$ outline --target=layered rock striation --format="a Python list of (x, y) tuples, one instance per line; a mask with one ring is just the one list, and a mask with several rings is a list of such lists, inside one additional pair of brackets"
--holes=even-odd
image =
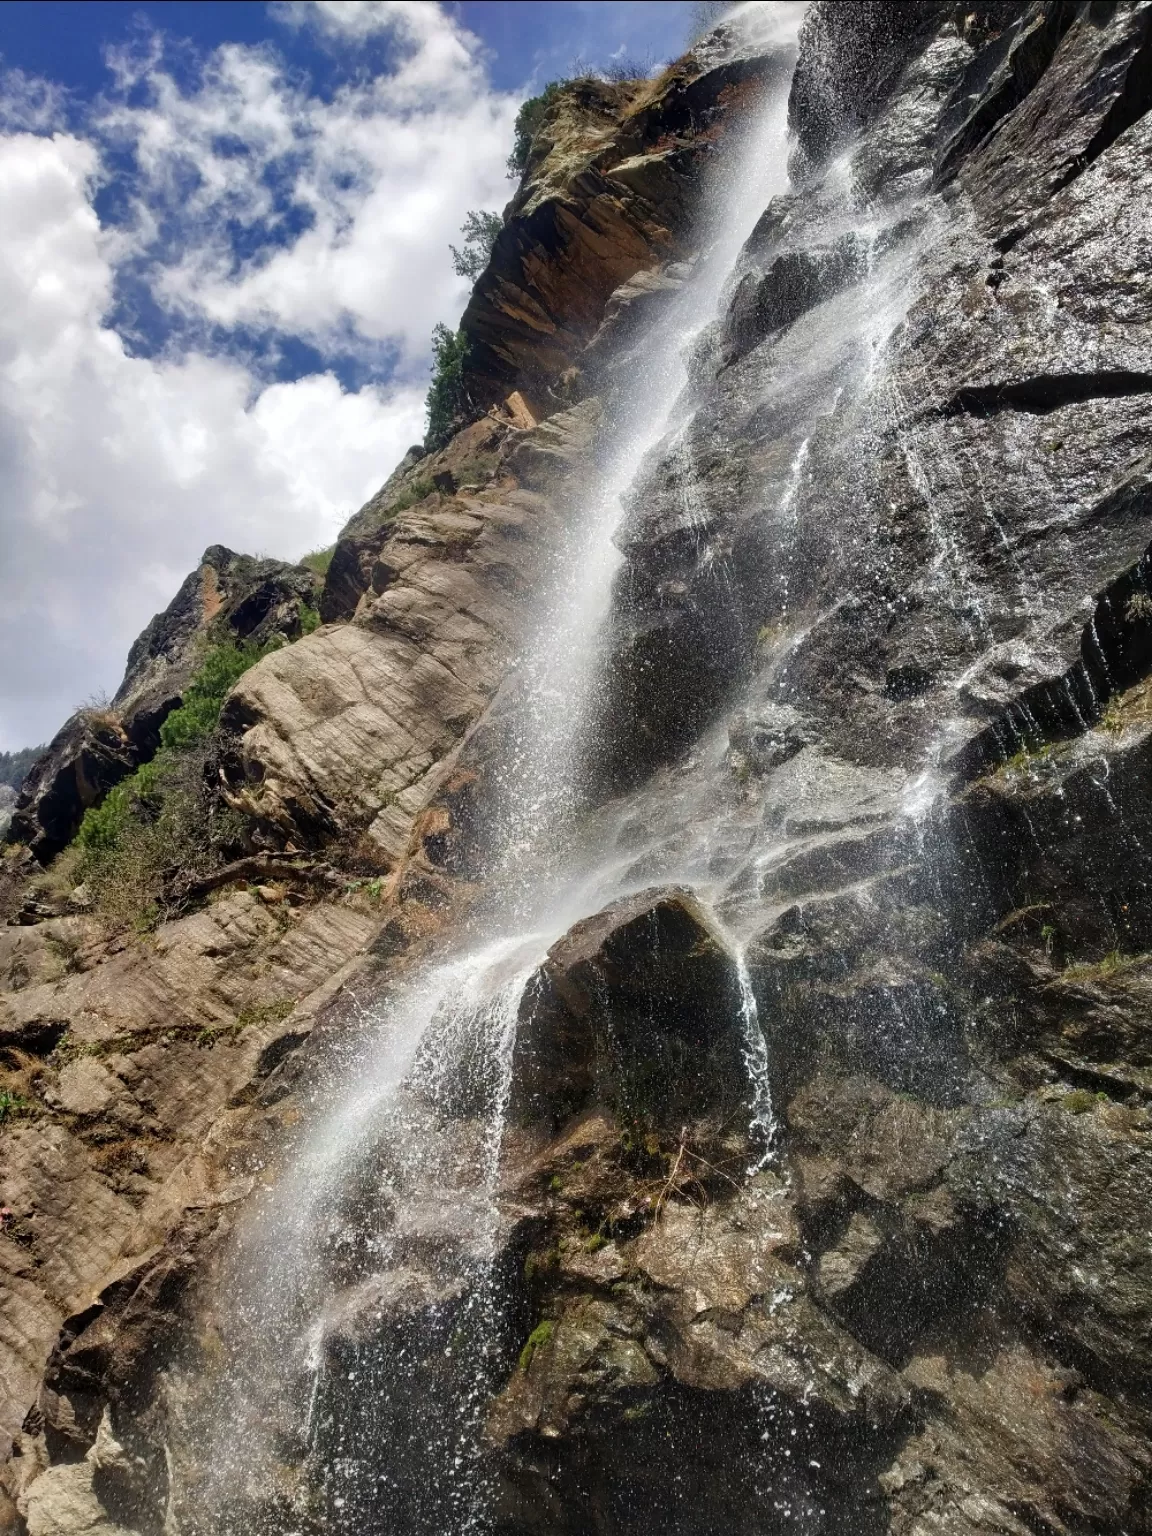
[[(98, 913), (52, 914), (0, 932), (4, 1114), (4, 1427), (12, 1441), (0, 1529), (66, 1532), (380, 1531), (521, 1533), (764, 1531), (1021, 1536), (1149, 1531), (1152, 1158), (1148, 776), (1152, 736), (1148, 155), (1152, 3), (838, 4), (810, 8), (791, 85), (792, 187), (762, 211), (711, 325), (695, 338), (679, 417), (627, 494), (579, 810), (584, 861), (567, 881), (580, 915), (540, 951), (493, 952), (484, 993), (441, 992), (382, 1112), (338, 1181), (307, 1138), (339, 1098), (341, 1072), (369, 1083), (434, 977), (458, 967), (498, 882), (484, 855), (537, 595), (600, 470), (620, 390), (642, 370), (649, 328), (693, 275), (700, 190), (729, 127), (782, 65), (720, 33), (642, 91), (584, 81), (557, 99), (465, 317), (477, 417), (435, 454), (414, 449), (340, 539), (320, 602), (324, 624), (248, 670), (226, 700), (216, 745), (217, 793), (245, 825), (246, 854), (146, 942), (109, 934)], [(160, 632), (136, 647), (122, 717), (178, 694)], [(236, 1473), (234, 1425), (251, 1424), (259, 1452)]]

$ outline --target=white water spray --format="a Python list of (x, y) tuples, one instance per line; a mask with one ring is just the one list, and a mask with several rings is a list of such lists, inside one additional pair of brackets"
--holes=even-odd
[[(247, 1490), (272, 1478), (275, 1439), (291, 1433), (278, 1422), (294, 1410), (282, 1400), (297, 1395), (302, 1438), (316, 1453), (326, 1428), (330, 1335), (355, 1358), (356, 1307), (369, 1304), (375, 1282), (422, 1264), (440, 1288), (447, 1312), (457, 1307), (455, 1330), (443, 1353), (455, 1380), (455, 1423), (427, 1430), (428, 1479), (450, 1482), (440, 1518), (458, 1533), (484, 1530), (484, 1488), (468, 1475), (487, 1397), (494, 1344), (501, 1326), (492, 1271), (500, 1219), (496, 1198), (517, 1024), (524, 986), (560, 933), (617, 894), (616, 863), (595, 873), (572, 853), (581, 745), (595, 711), (600, 645), (620, 556), (613, 542), (627, 494), (651, 451), (676, 428), (688, 378), (684, 357), (716, 314), (736, 257), (765, 205), (786, 186), (786, 90), (782, 83), (734, 134), (700, 215), (708, 244), (643, 348), (643, 375), (621, 390), (617, 418), (606, 426), (607, 449), (583, 506), (577, 507), (540, 604), (540, 621), (526, 650), (494, 841), (503, 898), (487, 911), (484, 938), (389, 998), (339, 1074), (317, 1093), (333, 1105), (305, 1138), (250, 1222), (237, 1250), (238, 1352), (230, 1361), (230, 1400), (216, 1421), (227, 1425), (209, 1460), (214, 1481), (206, 1494), (220, 1532), (233, 1531), (228, 1509), (242, 1507)], [(768, 1091), (768, 1055), (746, 964), (738, 955), (741, 1025), (753, 1094), (752, 1133), (764, 1165), (776, 1131)], [(803, 5), (738, 6), (736, 25), (758, 26), (764, 43), (785, 44), (795, 37)], [(350, 1276), (339, 1308), (330, 1307), (333, 1268)], [(389, 1204), (393, 1216), (376, 1231), (365, 1213), (375, 1202)], [(354, 1518), (341, 1493), (333, 1496), (333, 1518)]]

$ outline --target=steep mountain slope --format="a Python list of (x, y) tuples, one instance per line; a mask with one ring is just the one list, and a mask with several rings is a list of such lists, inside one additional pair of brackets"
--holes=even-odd
[(228, 695), (215, 745), (213, 792), (243, 820), (245, 848), (145, 942), (110, 937), (93, 912), (39, 913), (0, 932), (0, 1043), (13, 1106), (0, 1123), (3, 1172), (8, 1528), (48, 1536), (77, 1532), (668, 1532), (1133, 1533), (1151, 1530), (1152, 1155), (1149, 889), (1152, 620), (1149, 386), (1152, 3), (836, 3), (810, 8), (791, 85), (792, 188), (765, 207), (692, 354), (680, 414), (628, 490), (584, 768), (563, 816), (580, 830), (531, 849), (579, 917), (517, 981), (512, 950), (493, 961), (491, 992), (435, 1012), (338, 1182), (307, 1139), (348, 1078), (369, 1085), (433, 967), (458, 965), (505, 875), (499, 843), (540, 600), (675, 296), (700, 271), (700, 191), (787, 58), (723, 30), (643, 92), (582, 82), (559, 98), (468, 311), (471, 420), (436, 454), (414, 451), (345, 532), (328, 573), (322, 627), (258, 661)]

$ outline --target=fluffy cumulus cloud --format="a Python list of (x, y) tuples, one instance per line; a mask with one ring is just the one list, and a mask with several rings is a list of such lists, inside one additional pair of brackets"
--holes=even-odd
[[(475, 42), (436, 4), (321, 2), (277, 7), (286, 25), (312, 28), (327, 48), (353, 53), (372, 39), (386, 44), (385, 68), (352, 69), (324, 96), (288, 72), (274, 49), (225, 45), (193, 72), (170, 66), (162, 39), (149, 37), (114, 59), (115, 89), (79, 123), (53, 128), (51, 99), (20, 80), (10, 94), (0, 148), (0, 511), (0, 747), (46, 737), (84, 696), (116, 686), (129, 642), (212, 542), (288, 558), (330, 542), (344, 518), (374, 490), (422, 429), (428, 338), (434, 322), (456, 317), (466, 295), (446, 253), (468, 207), (498, 207), (509, 193), (502, 173), (516, 102), (489, 89)], [(305, 344), (308, 364), (284, 367), (285, 355)]]

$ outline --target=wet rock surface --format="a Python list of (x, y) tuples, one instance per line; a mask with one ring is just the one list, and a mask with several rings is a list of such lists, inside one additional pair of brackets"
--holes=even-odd
[[(1152, 879), (1148, 272), (1149, 5), (1008, 4), (820, 4), (810, 10), (793, 85), (794, 187), (766, 208), (733, 273), (719, 320), (696, 340), (684, 413), (628, 495), (606, 648), (589, 820), (617, 884), (539, 954), (517, 992), (508, 957), (483, 1002), (435, 1011), (348, 1183), (287, 1226), (324, 1279), (312, 1334), (268, 1279), (264, 1312), (243, 1297), (245, 1212), (257, 1183), (285, 1163), (342, 1050), (370, 1077), (375, 1025), (356, 1000), (391, 996), (468, 916), (532, 592), (596, 467), (614, 392), (693, 269), (691, 211), (714, 123), (765, 72), (758, 53), (698, 52), (639, 99), (602, 82), (573, 92), (552, 118), (468, 312), (479, 417), (435, 455), (415, 449), (341, 537), (323, 597), (324, 626), (246, 673), (225, 707), (224, 784), (270, 859), (358, 844), (381, 889), (240, 886), (139, 944), (112, 941), (82, 908), (0, 929), (0, 1053), (20, 1106), (3, 1119), (5, 1430), (13, 1441), (0, 1527), (49, 1533), (299, 1533), (463, 1530), (480, 1501), (499, 1535), (649, 1531), (1131, 1536), (1151, 1530)], [(250, 1383), (268, 1475), (236, 1482), (214, 1521), (202, 1499), (251, 1403), (211, 1396), (235, 1339), (260, 1324), (273, 1342)], [(141, 688), (164, 692), (162, 636), (140, 650)], [(127, 746), (76, 742), (89, 783)]]

